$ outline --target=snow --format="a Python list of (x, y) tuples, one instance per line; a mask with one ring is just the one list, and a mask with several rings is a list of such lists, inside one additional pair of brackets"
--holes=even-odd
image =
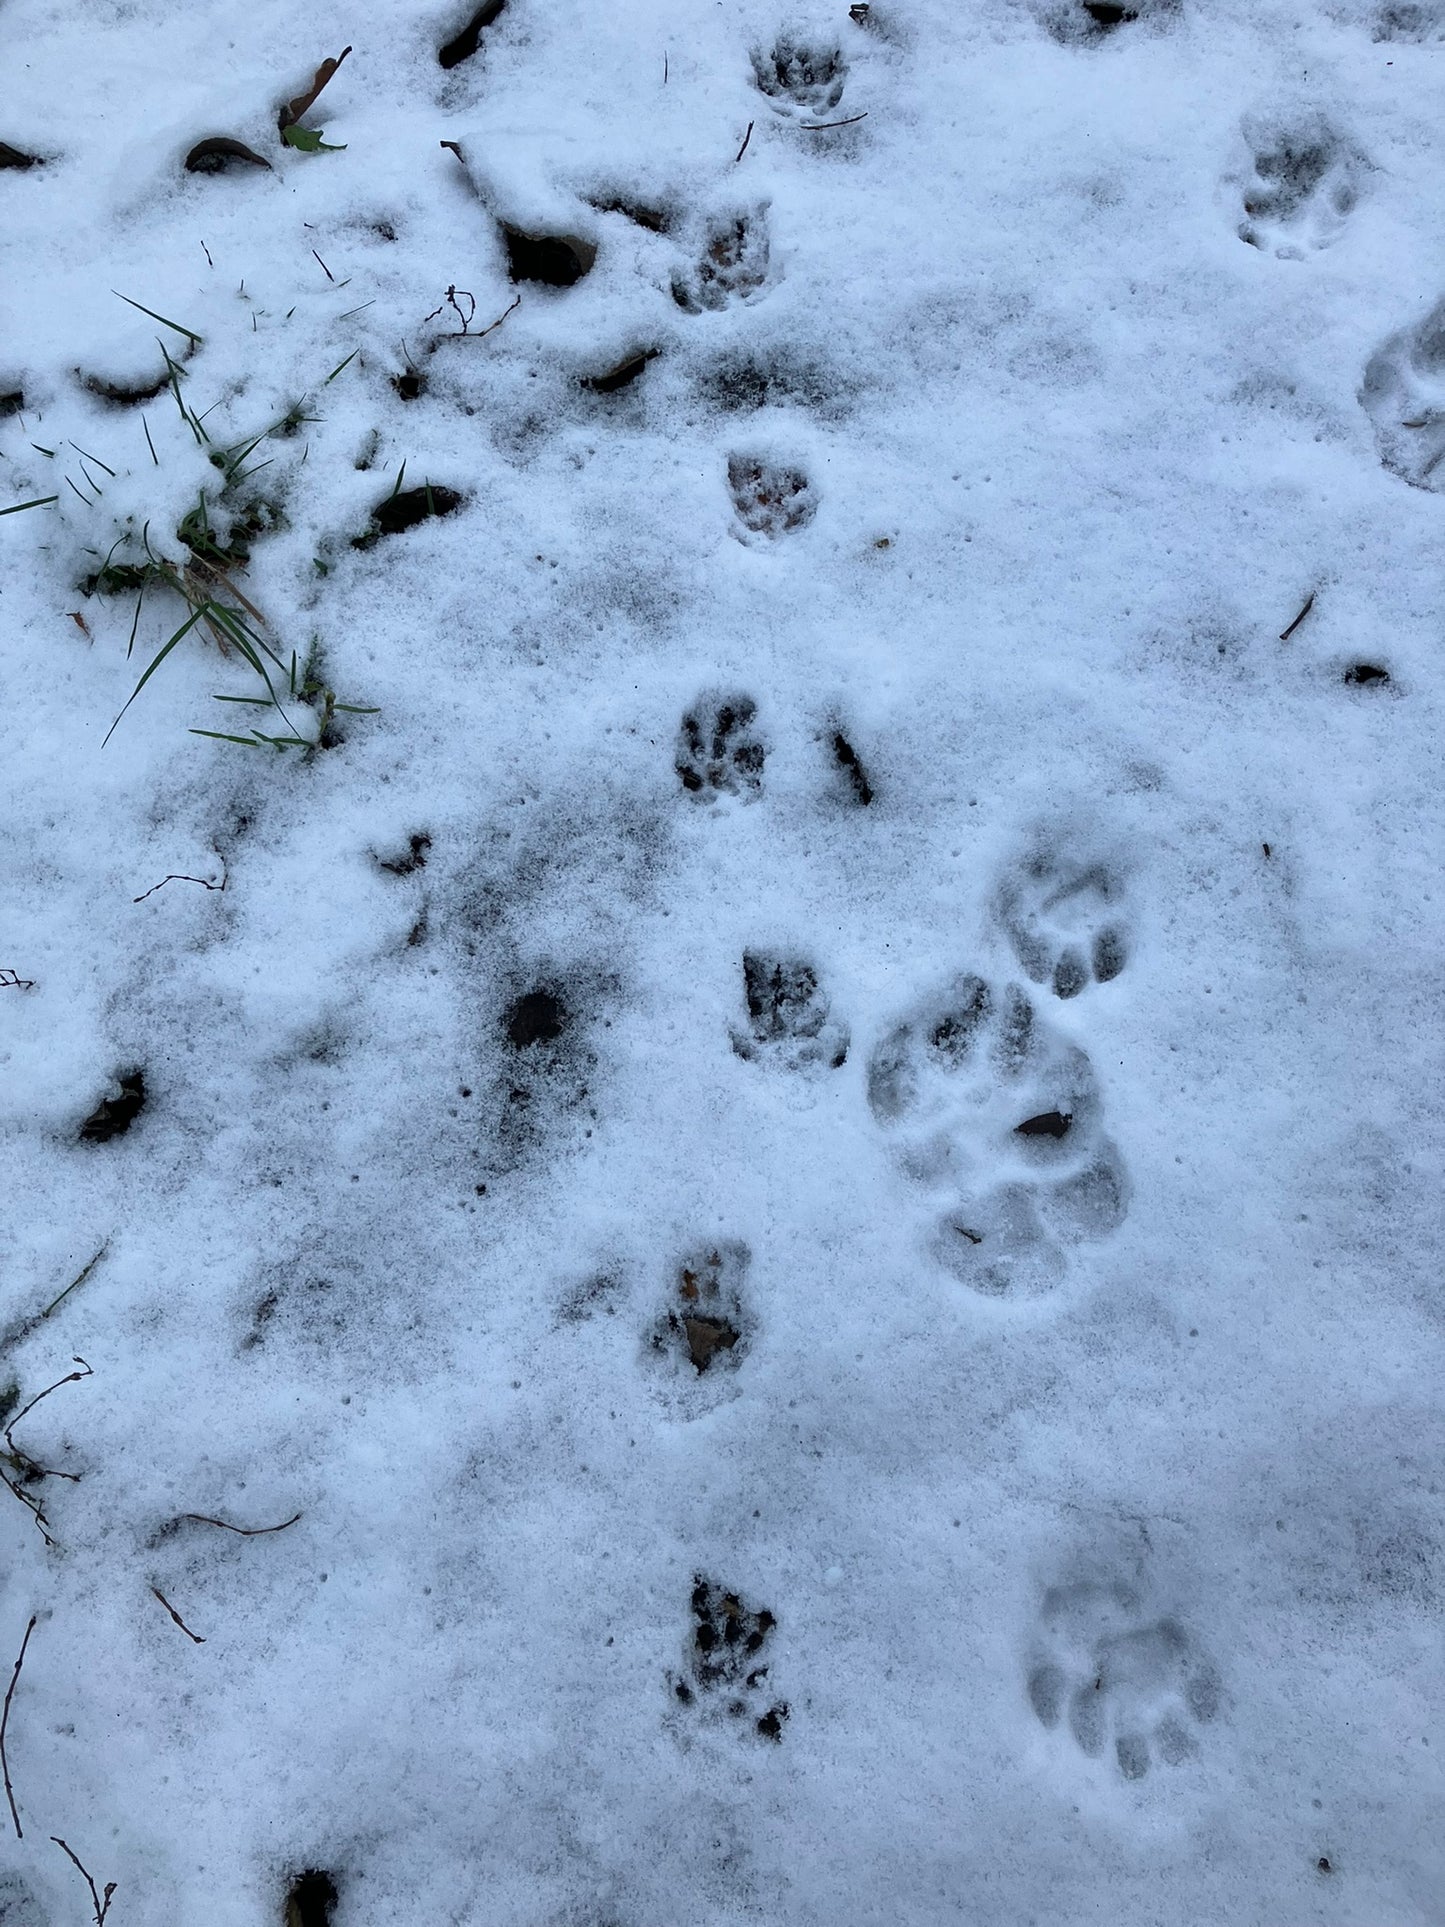
[[(37, 1617), (4, 1732), (18, 1815), (0, 1871), (3, 1927), (68, 1927), (92, 1917), (75, 1850), (123, 1922), (311, 1922), (583, 1927), (1084, 1922), (1426, 1927), (1445, 1918), (1439, 1824), (1445, 1533), (1440, 1299), (1441, 367), (1440, 8), (1157, 0), (1104, 27), (1072, 0), (805, 6), (506, 3), (471, 59), (440, 68), (464, 8), (8, 2), (0, 139), (43, 165), (1, 169), (0, 506), (59, 498), (0, 521), (6, 824), (0, 986), (0, 1332), (19, 1407), (86, 1361), (14, 1430), (51, 1535), (0, 1491), (0, 1667)], [(259, 504), (241, 590), (274, 647), (350, 703), (314, 754), (205, 740), (190, 729), (318, 732), (320, 696), (271, 712), (215, 704), (260, 686), (198, 626), (104, 737), (186, 606), (153, 588), (127, 661), (134, 596), (83, 592), (105, 558), (187, 560), (176, 530), (204, 491), (222, 544)], [(275, 112), (351, 44), (304, 123), (340, 153), (283, 147)], [(392, 534), (373, 512), (429, 485), (461, 500)], [(184, 156), (221, 134), (271, 163), (193, 174)], [(209, 458), (285, 421), (231, 494)], [(125, 1131), (81, 1129), (139, 1071), (145, 1103)], [(507, 229), (566, 279), (513, 281)]]

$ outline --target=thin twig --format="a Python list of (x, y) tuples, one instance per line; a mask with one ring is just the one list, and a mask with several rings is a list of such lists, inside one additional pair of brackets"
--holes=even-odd
[(14, 988), (25, 990), (35, 987), (36, 980), (21, 979), (12, 967), (0, 968), (0, 988)]
[(866, 111), (856, 116), (827, 123), (799, 123), (804, 131), (821, 131), (855, 124), (868, 116)]
[(1311, 591), (1299, 613), (1280, 635), (1279, 639), (1286, 642), (1309, 614), (1314, 604), (1316, 597), (1316, 591)]
[(505, 320), (521, 303), (522, 297), (520, 292), (511, 304), (496, 320), (481, 331), (479, 335), (471, 339), (482, 339), (501, 326)]
[[(93, 1369), (82, 1359), (77, 1356), (72, 1361), (84, 1368), (80, 1371), (69, 1374), (45, 1389), (27, 1404), (5, 1427), (4, 1435), (7, 1446), (14, 1455), (33, 1467), (37, 1464), (22, 1449), (15, 1446), (12, 1435), (14, 1426), (20, 1422), (45, 1398), (68, 1383), (77, 1382), (93, 1374)], [(47, 1474), (75, 1480), (77, 1475), (59, 1473)]]
[(140, 896), (133, 899), (133, 903), (137, 904), (145, 900), (150, 895), (161, 889), (171, 881), (188, 881), (201, 885), (204, 889), (224, 892), (226, 885), (226, 876), (223, 868), (223, 877), (219, 883), (187, 875), (174, 873), (167, 876)]
[(40, 1313), (36, 1323), (50, 1316), (69, 1295), (88, 1278), (108, 1250), (108, 1240), (97, 1251), (75, 1279)]
[(60, 1847), (84, 1877), (90, 1890), (96, 1927), (103, 1927), (117, 1883), (113, 1880), (107, 1883), (101, 1896), (97, 1892), (94, 1880), (66, 1841), (57, 1836), (51, 1836), (53, 1843)]
[(4, 1785), (16, 1833), (17, 1839), (24, 1839), (14, 1796), (5, 1744), (7, 1730), (12, 1701), (31, 1635), (37, 1623), (37, 1615), (32, 1614), (26, 1629), (5, 1697), (3, 1711), (0, 1715), (0, 1764), (3, 1768)]
[(190, 1520), (215, 1526), (241, 1536), (260, 1536), (283, 1531), (298, 1522), (303, 1513), (299, 1512), (280, 1524), (261, 1528), (242, 1528), (220, 1519), (208, 1515), (186, 1514), (181, 1515), (182, 1519)]
[(735, 163), (740, 162), (743, 158), (749, 144), (755, 123), (750, 120), (741, 145), (735, 158)]
[(195, 1644), (206, 1643), (203, 1637), (195, 1634), (185, 1623), (179, 1614), (158, 1588), (153, 1585), (149, 1588), (153, 1595), (163, 1606), (176, 1626)]

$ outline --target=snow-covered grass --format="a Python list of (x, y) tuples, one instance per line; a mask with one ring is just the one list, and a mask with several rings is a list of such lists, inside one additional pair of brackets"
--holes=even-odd
[(1445, 343), (1439, 82), (1445, 7), (1357, 0), (1023, 0), (485, 6), (10, 0), (0, 10), (0, 511), (0, 585), (6, 833), (0, 847), (0, 1388), (4, 1401), (0, 1647), (15, 1814), (0, 1880), (3, 1927), (108, 1923), (594, 1927), (1077, 1922), (1425, 1927), (1442, 1919), (1440, 1619), (1445, 1597), (1439, 1029)]

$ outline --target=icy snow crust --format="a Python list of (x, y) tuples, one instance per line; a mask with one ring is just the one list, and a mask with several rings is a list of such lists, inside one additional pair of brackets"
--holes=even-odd
[[(35, 986), (2, 988), (5, 1365), (22, 1401), (88, 1363), (20, 1425), (52, 1534), (1, 1491), (0, 1667), (38, 1614), (6, 1735), (23, 1841), (6, 1840), (4, 1927), (67, 1927), (91, 1917), (65, 1838), (128, 1922), (277, 1923), (303, 1870), (335, 1883), (334, 1926), (721, 1927), (735, 1923), (1434, 1923), (1442, 1914), (1442, 1503), (1439, 992), (1445, 394), (1439, 6), (880, 0), (859, 24), (846, 7), (508, 1), (469, 58), (441, 67), (463, 7), (8, 0), (1, 140), (42, 164), (0, 169), (0, 504), (60, 497), (0, 522), (6, 790), (2, 965)], [(161, 340), (215, 441), (305, 416), (257, 450), (268, 519), (238, 580), (284, 652), (319, 640), (344, 739), (306, 759), (188, 735), (249, 722), (247, 670), (195, 632), (100, 741), (180, 612), (153, 598), (127, 662), (131, 599), (81, 591), (128, 516), (163, 546), (214, 473), (171, 396), (103, 399), (165, 378)], [(354, 49), (305, 121), (342, 153), (283, 149), (275, 111), (348, 42)], [(454, 490), (452, 513), (377, 532), (403, 461), (403, 487)], [(184, 156), (218, 134), (271, 163), (187, 173)], [(139, 1070), (145, 1101), (125, 1131), (81, 1128)]]

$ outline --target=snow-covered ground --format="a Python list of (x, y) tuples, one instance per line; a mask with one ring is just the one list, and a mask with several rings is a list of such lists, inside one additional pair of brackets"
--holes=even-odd
[[(110, 1900), (109, 1927), (422, 1927), (1424, 1926), (1445, 1921), (1440, 987), (1445, 569), (1445, 5), (1347, 0), (878, 0), (878, 5), (507, 0), (464, 58), (465, 2), (7, 0), (1, 8), (0, 510), (0, 600), (3, 657), (1, 1390), (15, 1424), (0, 1470), (0, 1683), (37, 1618), (7, 1713), (3, 1927), (80, 1927)], [(233, 625), (226, 654), (198, 620), (103, 739), (190, 603)], [(277, 112), (349, 44), (346, 58), (283, 143)], [(316, 737), (316, 751), (209, 740), (194, 729)], [(258, 636), (282, 706), (246, 709)]]

